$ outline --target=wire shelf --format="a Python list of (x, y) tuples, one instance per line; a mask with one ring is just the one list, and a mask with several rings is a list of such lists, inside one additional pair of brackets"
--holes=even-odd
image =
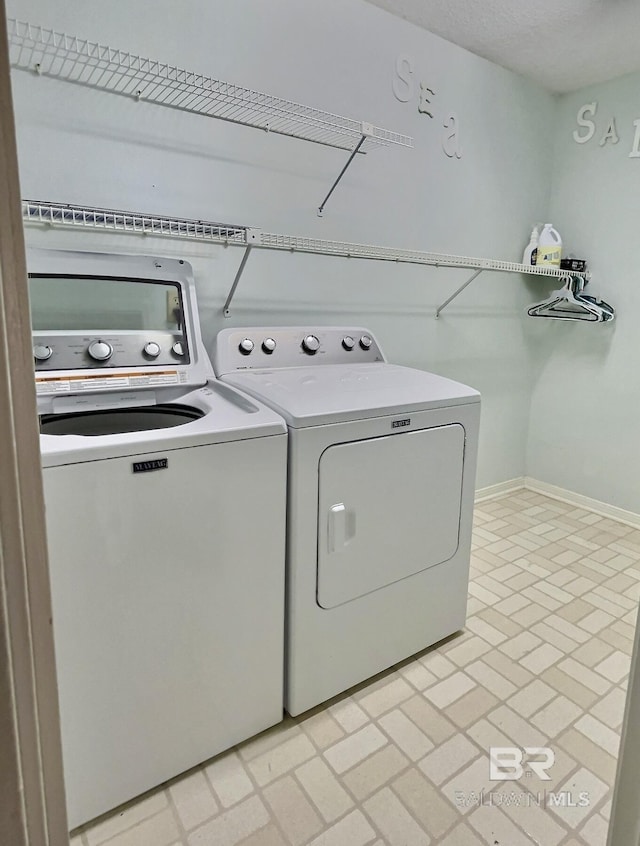
[(207, 242), (244, 245), (247, 240), (248, 227), (223, 224), (184, 218), (170, 218), (154, 215), (116, 210), (102, 209), (30, 200), (22, 200), (22, 212), (24, 221), (31, 224), (63, 225), (118, 232), (179, 238), (188, 238)]
[(154, 103), (175, 109), (219, 119), (346, 150), (353, 150), (357, 143), (365, 136), (360, 152), (382, 145), (414, 146), (411, 137), (212, 78), (161, 62), (26, 22), (9, 19), (8, 26), (11, 65), (16, 68), (54, 77), (84, 86)]

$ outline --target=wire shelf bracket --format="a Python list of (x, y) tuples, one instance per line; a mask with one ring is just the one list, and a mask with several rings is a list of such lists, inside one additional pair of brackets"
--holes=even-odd
[(366, 123), (225, 82), (161, 62), (23, 21), (8, 19), (8, 31), (11, 67), (131, 98), (258, 129), (348, 151), (351, 156), (319, 208), (320, 216), (330, 195), (357, 153), (365, 153), (380, 146), (394, 145), (409, 148), (414, 145), (411, 137)]
[[(251, 252), (255, 249), (273, 250), (408, 264), (455, 268), (466, 268), (474, 271), (471, 277), (437, 308), (435, 318), (467, 287), (484, 271), (515, 273), (552, 277), (566, 277), (567, 271), (556, 267), (527, 265), (499, 260), (416, 251), (396, 248), (265, 232), (259, 228), (183, 218), (164, 217), (157, 215), (31, 200), (22, 200), (23, 221), (27, 224), (53, 226), (70, 226), (109, 232), (156, 236), (201, 241), (214, 244), (244, 247), (244, 253), (223, 308), (225, 316), (230, 316), (230, 307)], [(571, 272), (587, 281), (590, 274)]]

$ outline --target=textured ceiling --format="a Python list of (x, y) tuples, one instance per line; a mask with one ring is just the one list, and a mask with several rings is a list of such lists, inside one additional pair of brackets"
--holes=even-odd
[(566, 92), (611, 79), (640, 69), (640, 0), (537, 0), (534, 6), (524, 0), (367, 0), (372, 4), (393, 13), (477, 54), (536, 81), (551, 91)]

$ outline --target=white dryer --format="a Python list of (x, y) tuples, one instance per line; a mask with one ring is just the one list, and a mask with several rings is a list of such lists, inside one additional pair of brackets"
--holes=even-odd
[(295, 716), (459, 630), (465, 623), (480, 402), (477, 390), (420, 370), (388, 364), (372, 333), (359, 328), (288, 328), (228, 328), (217, 335), (213, 364), (219, 379), (270, 405), (287, 420), (289, 428), (289, 459), (287, 551), (287, 635), (284, 707)]
[(276, 412), (216, 381), (200, 337), (193, 278), (187, 262), (157, 258), (34, 250), (29, 256), (29, 270), (57, 668), (62, 727), (63, 757), (70, 827), (78, 826), (281, 720), (283, 709), (284, 566), (287, 428)]

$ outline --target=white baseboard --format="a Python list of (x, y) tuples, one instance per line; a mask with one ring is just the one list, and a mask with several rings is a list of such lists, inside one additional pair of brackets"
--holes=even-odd
[(525, 477), (520, 477), (475, 490), (475, 502), (481, 502), (493, 499), (500, 496), (517, 491), (525, 487)]
[(636, 528), (640, 528), (640, 514), (594, 499), (530, 477), (524, 477), (523, 483), (525, 488), (578, 507), (584, 508), (595, 513), (618, 521)]

